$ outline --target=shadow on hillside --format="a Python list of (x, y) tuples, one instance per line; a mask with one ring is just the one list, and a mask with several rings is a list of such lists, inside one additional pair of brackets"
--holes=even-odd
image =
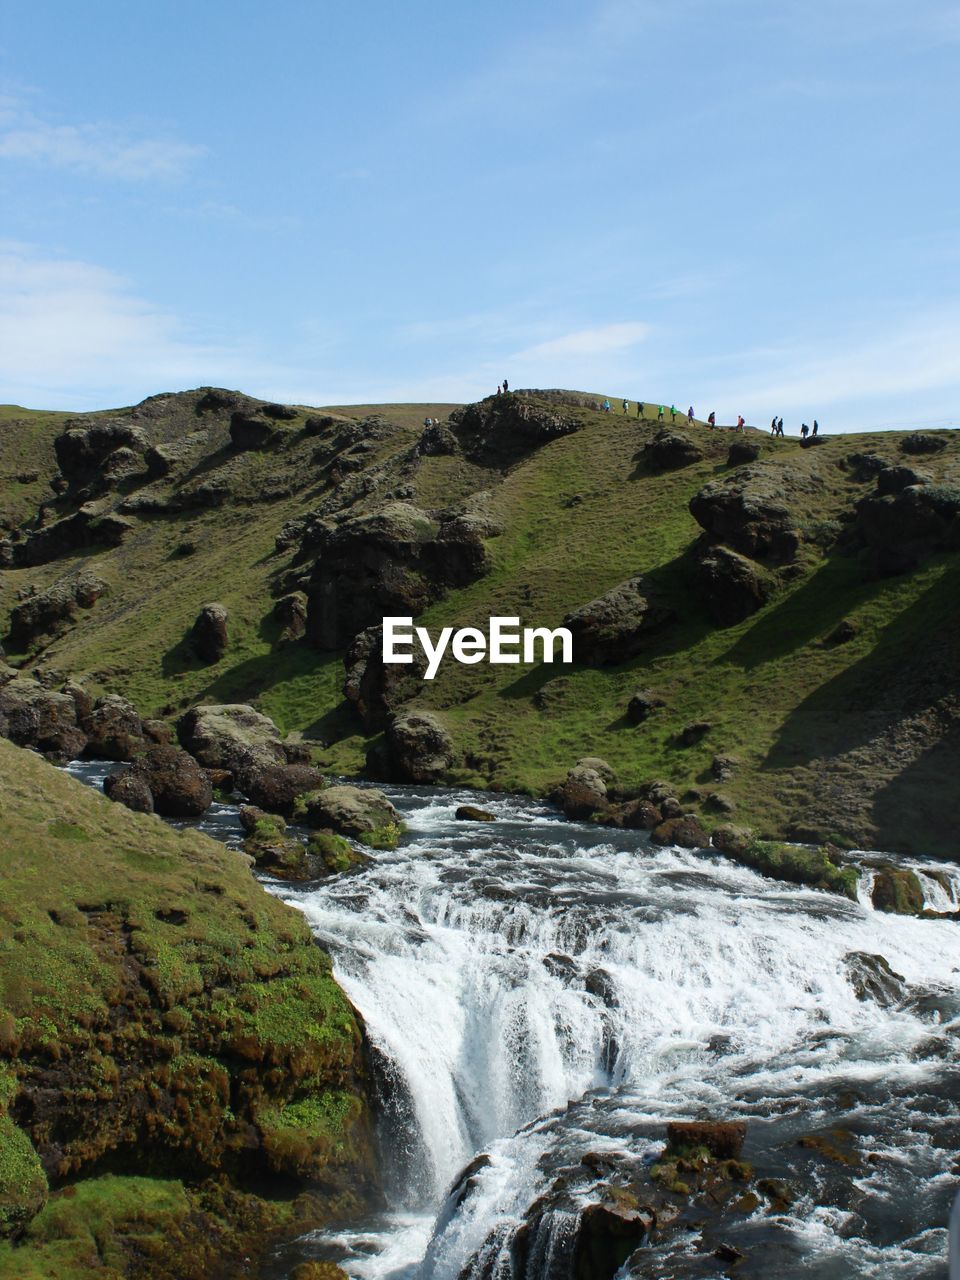
[[(960, 776), (960, 718), (950, 726), (937, 744), (897, 775), (878, 791), (873, 800), (872, 818), (878, 830), (883, 831), (894, 848), (960, 861), (960, 838), (958, 834), (958, 780)], [(917, 818), (922, 813), (922, 825), (918, 826)]]
[[(765, 770), (786, 769), (843, 754), (858, 748), (910, 716), (921, 714), (952, 692), (960, 690), (960, 565), (955, 565), (920, 598), (905, 608), (886, 625), (872, 652), (819, 687), (790, 713), (761, 767)], [(903, 790), (891, 785), (891, 795), (903, 797)], [(806, 660), (817, 661), (812, 653)]]

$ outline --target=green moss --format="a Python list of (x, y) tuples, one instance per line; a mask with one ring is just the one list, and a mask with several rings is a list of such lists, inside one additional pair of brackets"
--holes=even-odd
[(5, 1115), (0, 1115), (0, 1237), (22, 1230), (43, 1206), (47, 1196), (47, 1180), (38, 1156), (27, 1135)]
[(88, 842), (90, 838), (89, 834), (78, 824), (57, 820), (48, 823), (48, 830), (51, 836), (61, 840)]
[(341, 873), (365, 860), (363, 855), (359, 854), (345, 837), (326, 831), (312, 833), (308, 845), (309, 853), (319, 858), (327, 870), (333, 874)]
[(811, 849), (754, 839), (741, 852), (729, 855), (768, 876), (795, 883), (825, 889), (856, 900), (859, 871), (853, 866), (837, 867), (823, 849)]
[(890, 866), (879, 870), (875, 877), (871, 895), (874, 906), (879, 910), (894, 914), (915, 915), (924, 909), (924, 893), (918, 877), (912, 870)]

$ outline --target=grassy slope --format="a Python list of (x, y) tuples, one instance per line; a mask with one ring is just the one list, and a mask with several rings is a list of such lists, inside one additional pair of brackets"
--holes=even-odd
[[(32, 755), (0, 739), (0, 1105), (0, 1128), (18, 1116), (43, 1154), (56, 1190), (19, 1245), (0, 1242), (0, 1278), (55, 1274), (69, 1280), (104, 1262), (108, 1275), (185, 1276), (164, 1235), (197, 1252), (196, 1275), (212, 1274), (217, 1256), (251, 1244), (243, 1235), (292, 1224), (301, 1208), (290, 1200), (269, 1205), (224, 1183), (203, 1185), (206, 1173), (231, 1169), (252, 1119), (283, 1166), (287, 1106), (314, 1118), (308, 1157), (328, 1199), (313, 1214), (329, 1213), (363, 1166), (367, 1138), (362, 1101), (351, 1083), (359, 1067), (359, 1034), (354, 1015), (301, 916), (260, 889), (242, 858), (207, 838), (122, 809)], [(53, 1131), (42, 1114), (48, 1088), (58, 1093)], [(18, 1099), (39, 1098), (39, 1109), (18, 1107)], [(26, 1171), (39, 1168), (28, 1150)], [(0, 1160), (0, 1212), (3, 1205), (3, 1168)], [(99, 1178), (105, 1160), (114, 1177)]]
[[(592, 752), (608, 758), (626, 784), (665, 775), (680, 789), (706, 783), (713, 753), (737, 754), (745, 767), (725, 788), (743, 818), (774, 834), (798, 820), (824, 775), (823, 758), (842, 760), (870, 736), (861, 719), (878, 681), (901, 668), (955, 612), (954, 570), (949, 559), (932, 559), (915, 575), (865, 583), (856, 561), (806, 550), (805, 573), (756, 616), (734, 628), (718, 630), (702, 614), (689, 585), (686, 556), (699, 532), (686, 503), (707, 480), (724, 472), (729, 435), (696, 428), (710, 455), (695, 466), (650, 476), (637, 462), (638, 448), (656, 424), (586, 411), (584, 430), (541, 447), (502, 477), (452, 457), (423, 458), (415, 480), (420, 505), (447, 505), (482, 489), (506, 533), (489, 544), (494, 565), (489, 576), (432, 607), (423, 624), (483, 624), (490, 613), (518, 614), (526, 625), (558, 624), (565, 612), (637, 571), (650, 572), (681, 605), (684, 621), (651, 640), (645, 655), (615, 670), (460, 666), (449, 660), (421, 701), (442, 711), (465, 754), (464, 781), (543, 791), (579, 756)], [(327, 740), (321, 763), (348, 773), (360, 770), (367, 745), (340, 699), (342, 663), (298, 646), (274, 653), (268, 585), (291, 558), (273, 553), (273, 537), (284, 521), (315, 506), (323, 487), (312, 480), (304, 448), (292, 442), (285, 459), (248, 455), (233, 464), (242, 483), (254, 487), (281, 466), (301, 468), (298, 492), (275, 503), (145, 520), (122, 547), (96, 555), (97, 570), (113, 584), (113, 594), (41, 656), (44, 666), (94, 675), (94, 682), (129, 694), (145, 712), (167, 712), (198, 699), (253, 698), (287, 730), (302, 730)], [(795, 441), (764, 442), (765, 455), (820, 472), (826, 486), (809, 513), (811, 527), (846, 509), (873, 485), (855, 482), (837, 464), (851, 451), (871, 451), (898, 462), (901, 434), (843, 435), (804, 452)], [(182, 638), (201, 603), (220, 599), (231, 610), (231, 653), (215, 668), (202, 668), (184, 653)], [(396, 427), (390, 439), (376, 443), (377, 461), (410, 445), (433, 406), (380, 406)], [(622, 713), (633, 690), (652, 685), (667, 699), (667, 709), (640, 729), (628, 726)], [(7, 574), (0, 606), (27, 582), (48, 583), (65, 569), (62, 563)], [(709, 719), (714, 727), (701, 746), (683, 750), (674, 744), (675, 731), (693, 719)], [(840, 648), (821, 648), (820, 639), (844, 616), (860, 623), (858, 637)], [(956, 441), (923, 468), (956, 473), (960, 456)], [(889, 838), (909, 845), (908, 829), (891, 804), (883, 827)], [(942, 770), (914, 760), (918, 785), (936, 788)], [(200, 548), (189, 560), (171, 557), (185, 530)], [(873, 817), (868, 807), (851, 825), (867, 832)], [(35, 431), (55, 434), (50, 414)], [(338, 410), (360, 416), (377, 406)]]

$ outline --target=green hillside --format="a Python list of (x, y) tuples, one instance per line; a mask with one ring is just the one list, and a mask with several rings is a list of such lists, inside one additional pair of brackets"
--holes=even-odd
[[(165, 459), (144, 473), (142, 461), (75, 477), (55, 500), (49, 484), (59, 470), (53, 444), (69, 417), (5, 408), (0, 417), (5, 524), (12, 533), (0, 611), (83, 570), (96, 573), (104, 588), (92, 608), (78, 608), (62, 632), (7, 644), (7, 661), (130, 697), (143, 715), (169, 717), (200, 701), (248, 701), (316, 743), (316, 760), (325, 769), (358, 774), (381, 739), (343, 698), (343, 646), (321, 651), (309, 635), (283, 643), (274, 603), (292, 590), (315, 596), (344, 522), (400, 503), (438, 522), (463, 512), (484, 524), (483, 567), (463, 584), (436, 582), (418, 624), (485, 627), (490, 615), (519, 615), (523, 626), (559, 625), (566, 614), (637, 574), (674, 620), (642, 637), (632, 656), (614, 665), (462, 666), (448, 658), (436, 680), (407, 690), (448, 729), (454, 748), (444, 780), (545, 793), (583, 755), (607, 759), (624, 791), (661, 777), (694, 803), (717, 790), (715, 757), (734, 758), (721, 787), (728, 810), (765, 833), (946, 854), (955, 852), (956, 770), (960, 757), (958, 617), (960, 441), (955, 433), (932, 433), (914, 457), (908, 432), (834, 436), (813, 446), (676, 422), (694, 457), (656, 461), (657, 421), (596, 411), (594, 396), (528, 391), (460, 411), (449, 405), (298, 408), (277, 420), (247, 398), (195, 392), (154, 398), (139, 407), (72, 420), (81, 431), (102, 420), (138, 428)], [(738, 475), (754, 486), (738, 509), (741, 525), (760, 501), (762, 530), (780, 531), (738, 567), (761, 583), (765, 598), (757, 612), (722, 623), (704, 581), (705, 540), (743, 554), (742, 528), (708, 537), (688, 505), (705, 486)], [(193, 653), (188, 634), (201, 606), (214, 600), (227, 609), (229, 641), (225, 655), (208, 665)], [(57, 531), (86, 501), (85, 547), (56, 546)], [(238, 407), (263, 425), (263, 440), (238, 445), (229, 428)], [(639, 725), (625, 714), (638, 689), (653, 690), (664, 705)], [(876, 512), (861, 513), (855, 503), (879, 492), (878, 483), (902, 486)], [(896, 525), (907, 506), (909, 556), (895, 565)], [(425, 417), (444, 420), (444, 440), (419, 446)], [(756, 444), (757, 459), (731, 462), (727, 453), (736, 441)], [(53, 525), (46, 552), (35, 557), (36, 531)], [(877, 482), (899, 468), (923, 473)], [(682, 730), (696, 721), (700, 728), (684, 746)]]

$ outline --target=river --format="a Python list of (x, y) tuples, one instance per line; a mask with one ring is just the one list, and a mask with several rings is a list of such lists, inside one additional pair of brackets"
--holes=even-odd
[[(264, 1276), (280, 1279), (304, 1257), (333, 1258), (356, 1280), (569, 1280), (566, 1242), (603, 1176), (603, 1160), (649, 1164), (662, 1148), (666, 1120), (706, 1116), (748, 1120), (745, 1159), (798, 1189), (795, 1201), (774, 1211), (765, 1202), (729, 1226), (725, 1238), (747, 1255), (738, 1276), (941, 1280), (946, 1271), (946, 1224), (960, 1166), (960, 929), (954, 920), (921, 920), (874, 912), (866, 876), (860, 902), (773, 881), (710, 853), (651, 848), (644, 834), (569, 823), (538, 801), (439, 789), (386, 786), (409, 828), (397, 851), (376, 853), (365, 868), (303, 886), (264, 879), (271, 892), (301, 911), (334, 960), (336, 975), (366, 1022), (380, 1077), (383, 1148), (390, 1212), (353, 1230), (307, 1236), (279, 1253)], [(639, 1251), (623, 1276), (689, 1277), (725, 1274), (691, 1227)], [(929, 907), (956, 912), (960, 903), (960, 866), (890, 857), (919, 871)], [(510, 1258), (513, 1236), (544, 1196), (525, 1276), (514, 1276)], [(242, 838), (234, 806), (216, 805), (198, 826), (230, 844)], [(797, 1144), (807, 1134), (829, 1134), (847, 1157), (841, 1164)], [(457, 823), (453, 811), (462, 803), (480, 804), (498, 816), (495, 824)], [(108, 768), (86, 761), (69, 769), (95, 785)], [(480, 1152), (486, 1156), (458, 1186), (458, 1175)]]

